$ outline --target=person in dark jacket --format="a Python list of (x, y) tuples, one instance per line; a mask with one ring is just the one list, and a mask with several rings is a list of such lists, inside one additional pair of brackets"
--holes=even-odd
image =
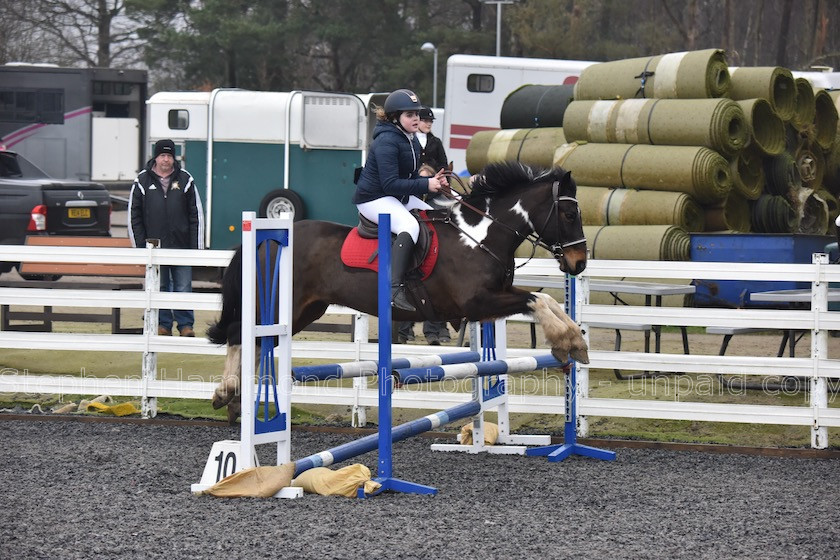
[[(203, 209), (193, 178), (175, 159), (175, 146), (172, 140), (164, 139), (157, 142), (154, 147), (153, 156), (134, 181), (130, 192), (128, 208), (128, 234), (134, 247), (145, 247), (148, 239), (159, 239), (159, 247), (169, 249), (204, 249)], [(171, 335), (173, 324), (177, 324), (181, 336), (194, 336), (194, 312), (190, 310), (159, 309), (158, 335)], [(160, 266), (161, 291), (174, 292), (191, 292), (192, 270), (190, 266)]]
[[(432, 133), (432, 127), (435, 117), (431, 108), (425, 106), (420, 109), (420, 122), (417, 135), (421, 147), (420, 164), (428, 166), (436, 172), (446, 168), (448, 164), (448, 159), (442, 141)], [(423, 326), (423, 333), (429, 345), (447, 344), (452, 340), (445, 321), (424, 321)], [(410, 338), (405, 330), (401, 329), (400, 335), (405, 334), (406, 339)], [(435, 208), (434, 200), (426, 200), (430, 202)], [(410, 327), (413, 332), (413, 324)]]
[(425, 106), (420, 109), (420, 120), (417, 135), (421, 148), (420, 163), (428, 165), (436, 172), (448, 166), (448, 159), (441, 139), (436, 136), (432, 133), (432, 127), (435, 119), (434, 114), (431, 108)]
[(418, 96), (410, 90), (400, 89), (389, 94), (382, 107), (377, 109), (378, 122), (373, 133), (373, 140), (364, 166), (358, 179), (353, 201), (362, 216), (378, 224), (378, 214), (391, 214), (391, 232), (397, 235), (392, 247), (391, 299), (393, 307), (413, 312), (416, 308), (407, 300), (404, 288), (404, 277), (410, 262), (412, 252), (419, 235), (419, 224), (409, 211), (415, 209), (431, 209), (429, 205), (422, 201), (421, 197), (426, 194), (439, 192), (447, 183), (442, 171), (430, 178), (421, 178), (418, 174), (419, 166), (420, 146), (415, 134), (418, 129), (421, 105)]

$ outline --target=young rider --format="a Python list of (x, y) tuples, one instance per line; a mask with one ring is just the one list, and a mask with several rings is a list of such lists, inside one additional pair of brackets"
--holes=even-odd
[(392, 247), (391, 300), (394, 307), (408, 311), (416, 310), (406, 297), (404, 286), (404, 279), (419, 232), (419, 224), (409, 210), (432, 208), (420, 199), (425, 194), (438, 192), (448, 184), (441, 170), (430, 178), (421, 178), (418, 173), (421, 148), (415, 134), (419, 126), (421, 105), (416, 93), (406, 89), (399, 89), (387, 96), (383, 107), (377, 109), (378, 122), (373, 133), (373, 141), (368, 153), (365, 165), (360, 174), (353, 200), (362, 216), (376, 223), (380, 213), (391, 214), (391, 232), (397, 235)]

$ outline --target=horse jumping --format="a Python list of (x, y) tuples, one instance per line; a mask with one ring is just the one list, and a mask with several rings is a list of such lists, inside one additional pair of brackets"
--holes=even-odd
[[(562, 363), (570, 356), (579, 362), (588, 363), (587, 345), (577, 324), (567, 316), (562, 306), (547, 294), (533, 293), (513, 287), (514, 252), (525, 240), (549, 250), (558, 262), (560, 271), (576, 275), (586, 268), (586, 246), (576, 194), (576, 185), (570, 173), (561, 168), (537, 169), (515, 162), (491, 163), (473, 182), (471, 192), (454, 201), (448, 209), (428, 211), (429, 220), (435, 224), (439, 245), (437, 264), (423, 283), (437, 320), (486, 321), (521, 313), (531, 315), (542, 327), (552, 354)], [(331, 304), (343, 305), (373, 315), (377, 315), (377, 279), (374, 271), (346, 266), (340, 258), (341, 248), (352, 227), (330, 222), (302, 220), (294, 224), (293, 270), (293, 332), (297, 333), (323, 315)], [(208, 329), (208, 337), (212, 343), (228, 345), (224, 376), (213, 397), (214, 409), (230, 404), (229, 417), (233, 422), (238, 414), (238, 393), (240, 368), (241, 316), (241, 250), (237, 250), (225, 273), (222, 288), (223, 307), (219, 320)], [(397, 321), (421, 321), (429, 319), (417, 304), (418, 312), (393, 309), (393, 319)]]

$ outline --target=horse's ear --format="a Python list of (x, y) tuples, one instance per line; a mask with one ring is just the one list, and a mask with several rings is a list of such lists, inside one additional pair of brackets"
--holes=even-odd
[(449, 172), (453, 172), (454, 164), (453, 160), (448, 163), (447, 169)]
[(571, 191), (572, 196), (576, 194), (576, 184), (573, 179), (571, 175), (571, 171), (565, 171), (561, 179), (561, 190), (566, 191)]

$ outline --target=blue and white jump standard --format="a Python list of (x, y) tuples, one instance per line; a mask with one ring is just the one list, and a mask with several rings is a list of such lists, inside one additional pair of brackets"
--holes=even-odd
[[(229, 440), (215, 442), (212, 449), (200, 483), (192, 485), (192, 492), (205, 490), (223, 478), (244, 469), (258, 466), (255, 445), (277, 443), (276, 464), (281, 465), (291, 461), (291, 403), (292, 379), (288, 373), (291, 369), (291, 339), (293, 264), (293, 221), (290, 216), (278, 219), (257, 219), (255, 212), (242, 212), (242, 325), (241, 348), (241, 412), (239, 441)], [(282, 488), (274, 497), (295, 498), (303, 496), (302, 488)], [(256, 352), (256, 338), (261, 340), (258, 366)], [(260, 260), (261, 247), (265, 248), (262, 266)], [(260, 325), (255, 314), (259, 304)], [(272, 260), (271, 247), (277, 247)]]
[[(436, 488), (402, 480), (393, 476), (392, 453), (392, 412), (391, 405), (394, 382), (392, 375), (391, 352), (391, 324), (392, 320), (391, 305), (391, 231), (389, 214), (380, 214), (378, 226), (379, 261), (378, 272), (378, 336), (379, 340), (378, 401), (378, 454), (377, 477), (373, 480), (381, 485), (374, 495), (388, 491), (422, 494), (437, 494)], [(357, 493), (359, 498), (367, 497), (362, 486)]]
[[(572, 361), (570, 372), (566, 375), (565, 396), (564, 443), (529, 449), (525, 453), (529, 456), (546, 456), (550, 462), (559, 462), (572, 455), (579, 455), (609, 461), (615, 460), (616, 456), (615, 452), (577, 443), (577, 428), (578, 424), (577, 405), (577, 369), (576, 362)], [(574, 317), (576, 313), (577, 306), (575, 284), (567, 275), (565, 285), (565, 300), (567, 304), (567, 311)]]

